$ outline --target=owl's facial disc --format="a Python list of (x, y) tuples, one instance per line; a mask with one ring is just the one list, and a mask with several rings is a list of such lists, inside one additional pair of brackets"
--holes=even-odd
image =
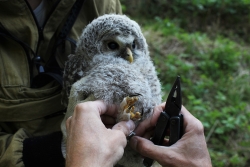
[(101, 50), (100, 50), (102, 54), (111, 57), (121, 58), (129, 62), (129, 63), (133, 63), (136, 59), (136, 53), (140, 50), (140, 46), (138, 42), (137, 43), (137, 39), (134, 35), (130, 34), (123, 34), (119, 32), (119, 33), (114, 34), (112, 35), (102, 36), (102, 39), (99, 40), (102, 41)]

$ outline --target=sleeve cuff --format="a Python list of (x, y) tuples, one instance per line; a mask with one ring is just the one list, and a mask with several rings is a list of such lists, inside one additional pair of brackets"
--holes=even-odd
[(29, 138), (26, 138), (23, 142), (23, 160), (25, 167), (35, 167), (33, 166), (40, 167), (45, 167), (43, 166), (49, 167), (53, 167), (57, 166), (58, 167), (65, 166), (65, 159), (64, 159), (61, 151), (61, 147), (62, 133), (60, 132), (56, 132), (45, 136), (41, 136)]

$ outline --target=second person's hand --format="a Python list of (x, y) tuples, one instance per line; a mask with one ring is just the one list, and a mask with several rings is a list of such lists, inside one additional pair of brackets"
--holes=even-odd
[[(142, 155), (150, 158), (155, 160), (164, 167), (178, 167), (182, 166), (189, 167), (211, 167), (211, 161), (210, 157), (205, 140), (204, 131), (202, 123), (191, 114), (189, 112), (185, 107), (182, 107), (181, 113), (184, 115), (184, 134), (181, 139), (174, 144), (169, 147), (155, 145), (148, 139), (152, 134), (152, 129), (156, 124), (158, 118), (160, 114), (163, 110), (165, 106), (165, 103), (159, 106), (155, 107), (153, 115), (151, 119), (148, 119), (139, 124), (135, 131), (138, 136), (132, 137), (130, 141), (130, 146)], [(165, 140), (164, 142), (166, 146), (169, 141)], [(142, 135), (144, 137), (138, 137)]]

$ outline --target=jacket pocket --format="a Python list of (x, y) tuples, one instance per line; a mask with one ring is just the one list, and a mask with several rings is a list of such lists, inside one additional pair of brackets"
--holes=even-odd
[(2, 87), (8, 87), (25, 86), (29, 86), (30, 84), (29, 63), (27, 62), (29, 62), (26, 55), (26, 51), (23, 49), (21, 45), (11, 39), (1, 37), (0, 44), (0, 73), (0, 83)]

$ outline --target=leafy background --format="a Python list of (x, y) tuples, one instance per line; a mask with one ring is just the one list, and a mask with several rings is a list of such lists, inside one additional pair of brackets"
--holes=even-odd
[(163, 97), (166, 98), (177, 75), (181, 76), (182, 81), (183, 103), (191, 113), (201, 120), (204, 126), (206, 139), (212, 161), (214, 167), (250, 167), (250, 161), (250, 85), (249, 67), (250, 63), (250, 40), (249, 36), (250, 28), (250, 0), (194, 0), (190, 1), (186, 0), (121, 0), (124, 13), (139, 23), (147, 40), (151, 54), (152, 59), (156, 66), (163, 89)]

